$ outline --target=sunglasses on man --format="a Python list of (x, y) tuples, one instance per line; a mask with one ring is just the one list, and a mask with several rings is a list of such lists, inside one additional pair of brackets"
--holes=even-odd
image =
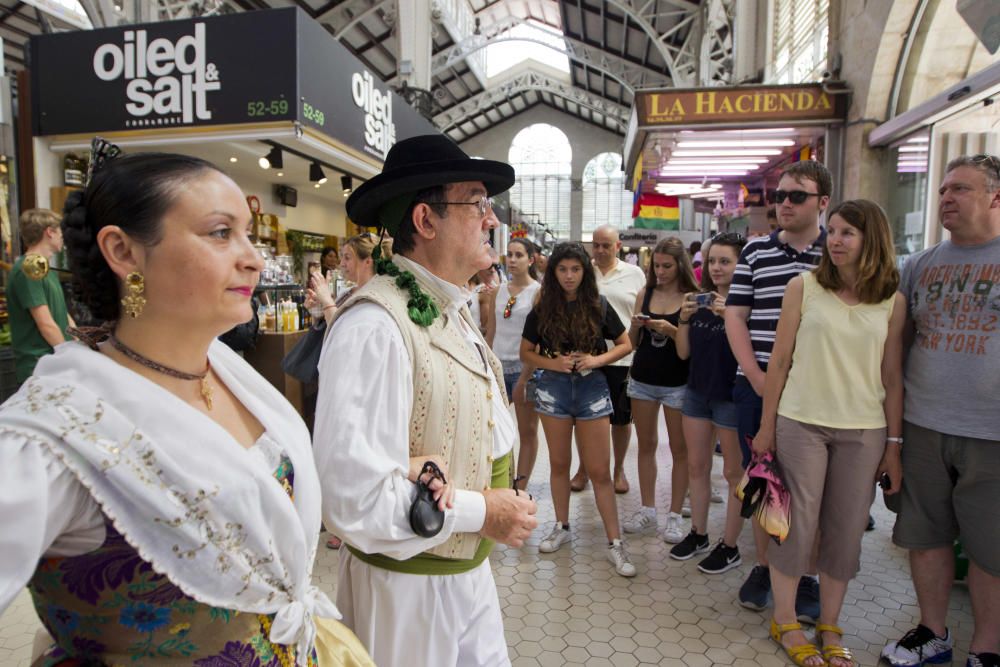
[(774, 191), (774, 200), (776, 204), (782, 204), (786, 199), (790, 200), (792, 204), (798, 205), (806, 202), (809, 197), (818, 197), (823, 196), (817, 193), (811, 193), (800, 190), (786, 191), (779, 189)]

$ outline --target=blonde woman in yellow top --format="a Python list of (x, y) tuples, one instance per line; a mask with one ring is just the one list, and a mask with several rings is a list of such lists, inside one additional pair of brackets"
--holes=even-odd
[[(826, 246), (817, 268), (792, 279), (785, 294), (774, 347), (765, 382), (761, 427), (752, 446), (757, 453), (774, 449), (791, 497), (791, 527), (783, 544), (772, 543), (768, 553), (775, 607), (770, 633), (797, 665), (851, 667), (857, 664), (849, 650), (842, 646), (842, 632), (837, 624), (848, 582), (858, 573), (861, 544), (876, 481), (886, 475), (886, 493), (895, 493), (901, 486), (902, 378), (902, 334), (907, 305), (897, 290), (899, 279), (888, 220), (879, 205), (863, 199), (844, 202), (830, 211)], [(809, 558), (818, 535), (821, 615), (816, 626), (819, 648), (808, 642), (796, 620), (795, 597), (799, 579), (807, 570)]]

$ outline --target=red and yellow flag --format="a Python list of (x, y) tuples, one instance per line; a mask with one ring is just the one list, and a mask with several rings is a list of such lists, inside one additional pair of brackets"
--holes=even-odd
[(675, 231), (679, 230), (679, 205), (677, 196), (667, 196), (655, 193), (647, 194), (643, 193), (633, 207), (633, 228), (670, 230)]

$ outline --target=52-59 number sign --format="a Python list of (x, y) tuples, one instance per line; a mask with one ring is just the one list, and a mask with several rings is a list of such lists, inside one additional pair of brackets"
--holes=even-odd
[(303, 101), (303, 117), (314, 122), (319, 126), (323, 126), (325, 121), (325, 116), (324, 112)]
[(288, 113), (289, 109), (289, 105), (288, 101), (284, 99), (272, 100), (266, 101), (258, 100), (247, 102), (247, 113), (248, 117), (282, 116)]

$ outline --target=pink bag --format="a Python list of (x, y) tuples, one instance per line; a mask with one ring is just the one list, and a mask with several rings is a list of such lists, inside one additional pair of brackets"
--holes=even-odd
[[(773, 451), (763, 453), (753, 452), (751, 461), (736, 492), (742, 503), (741, 515), (745, 518), (755, 516), (760, 524), (779, 546), (787, 537), (790, 525), (790, 494), (784, 482), (780, 467)], [(748, 444), (752, 444), (752, 438), (747, 438)]]

